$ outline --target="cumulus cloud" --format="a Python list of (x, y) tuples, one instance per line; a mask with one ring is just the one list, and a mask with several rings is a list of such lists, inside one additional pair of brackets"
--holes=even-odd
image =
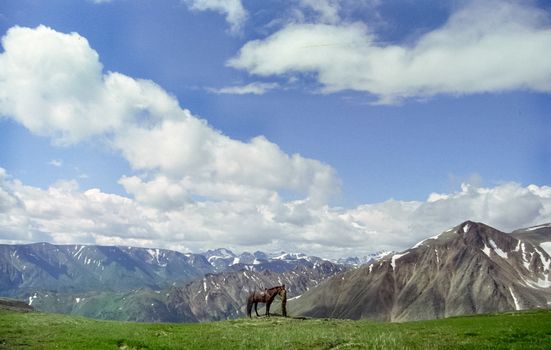
[(248, 94), (261, 95), (265, 93), (278, 87), (280, 85), (276, 83), (253, 82), (245, 85), (237, 86), (231, 86), (218, 89), (212, 88), (207, 90), (219, 94), (232, 94), (241, 95)]
[(14, 119), (35, 134), (53, 137), (58, 143), (65, 144), (75, 143), (87, 138), (118, 130), (138, 116), (157, 118), (175, 116), (185, 112), (179, 108), (176, 100), (151, 81), (133, 79), (118, 73), (111, 72), (104, 75), (98, 54), (91, 48), (85, 38), (75, 33), (63, 34), (44, 26), (33, 28), (12, 27), (2, 39), (3, 52), (0, 57), (0, 114)]
[[(247, 142), (231, 139), (180, 107), (177, 100), (153, 82), (132, 78), (116, 72), (103, 73), (98, 55), (83, 37), (75, 33), (65, 34), (41, 26), (34, 29), (17, 27), (11, 28), (3, 39), (4, 52), (0, 56), (0, 114), (15, 120), (36, 134), (52, 137), (59, 144), (69, 144), (91, 139), (101, 139), (123, 155), (134, 169), (149, 172), (141, 181), (120, 180), (134, 194), (146, 193), (148, 188), (158, 185), (163, 176), (171, 183), (170, 190), (180, 193), (167, 202), (177, 205), (196, 194), (216, 198), (239, 195), (246, 196), (267, 191), (289, 190), (319, 203), (325, 202), (338, 188), (338, 181), (333, 168), (319, 161), (285, 153), (276, 145), (260, 135)], [(138, 189), (137, 185), (143, 185), (145, 189)]]
[(378, 97), (380, 103), (393, 103), (407, 97), (428, 97), (439, 94), (467, 94), (524, 89), (543, 92), (551, 92), (551, 62), (546, 59), (551, 52), (551, 28), (548, 14), (531, 3), (501, 0), (483, 1), (474, 0), (452, 13), (445, 24), (421, 36), (413, 44), (393, 45), (381, 45), (376, 36), (364, 22), (314, 23), (292, 23), (264, 39), (250, 41), (243, 46), (237, 55), (227, 63), (231, 66), (261, 76), (285, 75), (295, 73), (314, 73), (325, 92), (352, 90), (368, 92)]
[(266, 196), (261, 203), (235, 197), (229, 200), (191, 202), (184, 206), (168, 205), (164, 207), (155, 202), (181, 201), (176, 197), (184, 194), (176, 190), (168, 190), (172, 185), (168, 179), (160, 178), (144, 187), (137, 184), (140, 178), (125, 178), (125, 186), (135, 186), (141, 193), (131, 198), (105, 193), (97, 189), (81, 191), (75, 181), (59, 182), (44, 190), (23, 184), (11, 178), (0, 167), (0, 242), (30, 242), (42, 240), (58, 243), (120, 244), (197, 251), (215, 246), (229, 246), (242, 250), (297, 250), (328, 257), (359, 255), (381, 250), (403, 250), (428, 237), (432, 236), (469, 219), (484, 222), (505, 231), (551, 222), (551, 187), (534, 185), (524, 186), (514, 183), (507, 183), (491, 188), (481, 188), (465, 185), (457, 192), (443, 194), (426, 201), (407, 202), (395, 200), (363, 205), (350, 209), (336, 208), (328, 206), (313, 206), (306, 200), (285, 201), (276, 195)]
[(218, 12), (226, 16), (226, 20), (231, 27), (231, 32), (238, 32), (245, 21), (248, 15), (240, 0), (184, 0), (185, 2), (192, 10), (203, 11), (209, 10)]

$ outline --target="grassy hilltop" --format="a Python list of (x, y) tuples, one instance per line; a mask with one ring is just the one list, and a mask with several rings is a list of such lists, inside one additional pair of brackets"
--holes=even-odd
[(309, 319), (305, 320), (277, 317), (192, 324), (152, 324), (93, 320), (81, 317), (31, 312), (26, 313), (0, 309), (0, 349), (238, 349), (393, 349), (471, 349), (475, 348), (486, 349), (504, 348), (511, 349), (538, 349), (551, 348), (551, 310), (534, 311), (489, 315), (458, 317), (441, 320), (403, 323), (379, 323), (367, 321), (352, 321), (328, 319)]

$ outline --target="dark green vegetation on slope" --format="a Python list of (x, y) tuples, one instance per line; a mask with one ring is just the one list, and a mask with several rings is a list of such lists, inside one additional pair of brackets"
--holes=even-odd
[(535, 349), (551, 348), (551, 310), (545, 310), (451, 318), (442, 320), (401, 323), (380, 323), (369, 321), (353, 321), (326, 319), (311, 319), (303, 320), (277, 317), (192, 324), (152, 324), (93, 320), (80, 317), (32, 312), (26, 313), (0, 310), (0, 349), (182, 349), (330, 349), (335, 348), (358, 349), (364, 348), (377, 349), (445, 349), (449, 348), (466, 349), (480, 348)]

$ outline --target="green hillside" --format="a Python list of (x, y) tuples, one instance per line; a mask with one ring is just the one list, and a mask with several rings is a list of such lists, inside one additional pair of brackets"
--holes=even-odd
[(0, 309), (0, 349), (195, 349), (392, 349), (470, 349), (477, 348), (538, 349), (551, 348), (551, 310), (535, 311), (451, 318), (443, 320), (401, 323), (379, 323), (368, 321), (353, 321), (326, 319), (309, 319), (305, 320), (277, 317), (194, 324), (152, 324), (93, 320), (81, 317), (31, 312), (26, 313)]

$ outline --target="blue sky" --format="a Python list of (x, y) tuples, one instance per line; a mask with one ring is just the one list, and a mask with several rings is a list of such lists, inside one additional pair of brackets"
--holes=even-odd
[(132, 244), (194, 251), (221, 246), (242, 250), (299, 250), (324, 256), (359, 255), (382, 249), (401, 249), (467, 219), (479, 220), (506, 230), (551, 221), (551, 118), (551, 62), (551, 5), (544, 1), (426, 1), (328, 0), (320, 1), (174, 0), (48, 1), (6, 0), (0, 6), (0, 34), (3, 38), (0, 58), (0, 166), (2, 170), (0, 240), (11, 243), (44, 240), (59, 243)]

